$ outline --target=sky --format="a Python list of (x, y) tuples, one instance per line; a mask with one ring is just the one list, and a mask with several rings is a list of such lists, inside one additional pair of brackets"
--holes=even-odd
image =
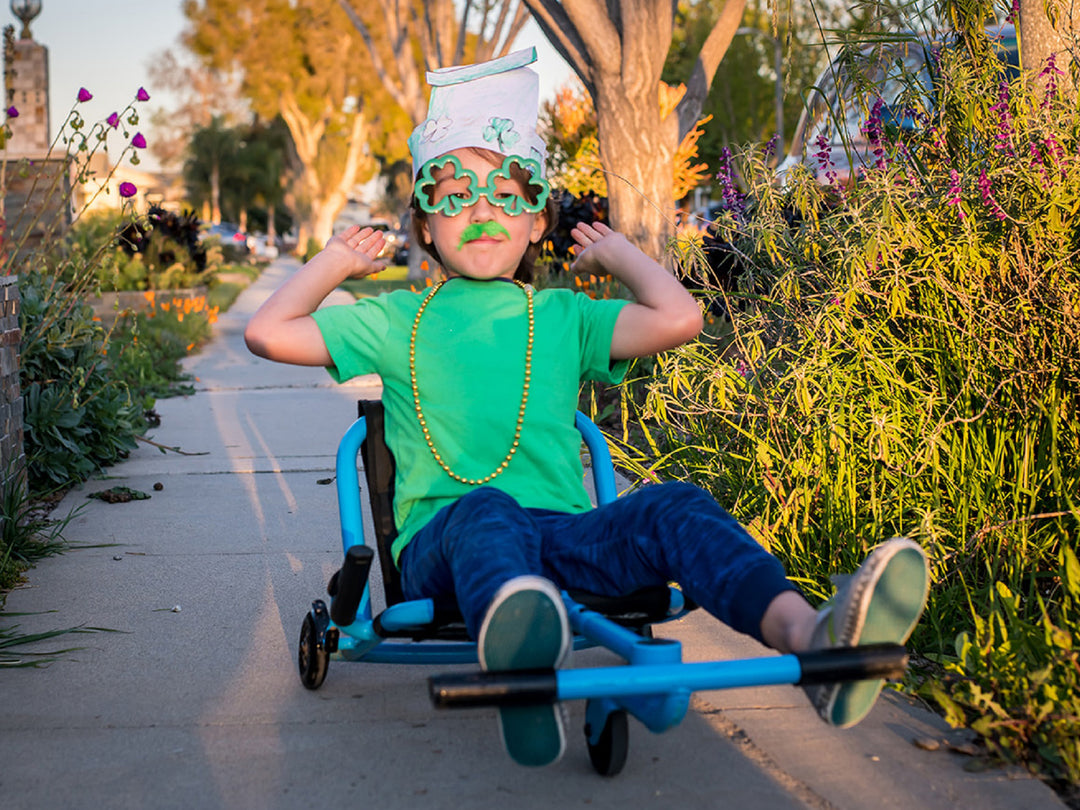
[[(51, 127), (54, 135), (70, 112), (81, 87), (85, 87), (95, 98), (78, 106), (87, 122), (99, 121), (131, 102), (140, 86), (146, 87), (152, 99), (139, 107), (143, 133), (151, 140), (150, 113), (157, 109), (168, 110), (172, 99), (152, 84), (148, 67), (167, 49), (180, 50), (179, 36), (185, 25), (180, 0), (42, 0), (42, 12), (30, 23), (33, 39), (47, 47), (49, 54)], [(521, 47), (536, 44), (539, 61), (533, 66), (540, 75), (541, 98), (548, 98), (570, 78), (571, 71), (531, 21), (517, 43)], [(4, 2), (0, 8), (3, 25), (15, 24), (17, 37), (22, 25)], [(147, 154), (141, 168), (155, 169), (152, 157)], [(119, 151), (121, 144), (110, 144), (111, 151)]]

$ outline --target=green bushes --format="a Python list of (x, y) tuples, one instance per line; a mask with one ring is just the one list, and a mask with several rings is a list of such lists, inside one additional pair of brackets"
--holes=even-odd
[(81, 481), (100, 468), (116, 462), (135, 446), (135, 436), (145, 429), (145, 422), (124, 381), (113, 374), (107, 356), (108, 334), (87, 305), (63, 285), (42, 273), (30, 271), (20, 275), (22, 340), (21, 347), (21, 383), (24, 400), (24, 436), (31, 490), (42, 491)]
[(208, 255), (199, 238), (200, 226), (198, 218), (192, 212), (176, 213), (152, 205), (145, 216), (137, 219), (119, 211), (99, 211), (88, 213), (73, 225), (67, 237), (67, 256), (64, 266), (68, 281), (75, 281), (76, 277), (87, 269), (92, 269), (95, 283), (101, 291), (133, 291), (186, 288), (205, 284), (204, 272), (208, 269)]
[[(731, 321), (715, 324), (701, 341), (661, 357), (649, 385), (642, 425), (656, 450), (638, 469), (689, 478), (709, 488), (778, 556), (813, 598), (830, 594), (829, 575), (852, 570), (872, 545), (895, 534), (912, 535), (929, 550), (934, 571), (930, 604), (911, 644), (929, 663), (930, 687), (953, 720), (989, 717), (999, 705), (1011, 720), (974, 725), (999, 753), (1023, 754), (1034, 768), (1054, 779), (1077, 779), (1076, 700), (1047, 715), (1046, 696), (1075, 686), (1076, 645), (1063, 649), (1037, 639), (1074, 638), (1080, 630), (1070, 578), (1061, 573), (1080, 534), (1080, 241), (1073, 220), (1080, 207), (1080, 123), (1075, 102), (1004, 79), (994, 59), (974, 63), (963, 54), (987, 51), (978, 47), (945, 53), (936, 112), (925, 117), (925, 136), (904, 142), (882, 138), (882, 163), (851, 187), (819, 186), (808, 171), (797, 172), (785, 189), (774, 185), (759, 148), (746, 149), (734, 162), (746, 184), (746, 214), (735, 207), (717, 225), (745, 262), (744, 291), (730, 306)], [(1046, 684), (1046, 690), (1025, 692), (1024, 684)]]

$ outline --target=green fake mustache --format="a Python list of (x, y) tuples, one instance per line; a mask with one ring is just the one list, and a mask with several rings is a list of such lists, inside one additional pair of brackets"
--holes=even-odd
[(466, 243), (485, 236), (497, 237), (502, 236), (509, 238), (510, 234), (505, 227), (494, 221), (488, 221), (480, 223), (471, 223), (463, 231), (459, 242), (458, 249), (459, 251)]

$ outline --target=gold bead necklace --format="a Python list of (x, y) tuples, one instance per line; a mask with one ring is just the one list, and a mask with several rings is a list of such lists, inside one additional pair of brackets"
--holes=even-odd
[(505, 457), (492, 473), (480, 479), (467, 479), (452, 471), (436, 448), (433, 441), (422, 409), (416, 371), (416, 337), (421, 318), (431, 300), (447, 281), (447, 279), (435, 285), (422, 301), (415, 318), (411, 331), (409, 350), (409, 360), (410, 376), (415, 409), (425, 440), (435, 460), (443, 470), (454, 480), (470, 486), (476, 486), (486, 484), (506, 470), (519, 445), (530, 386), (532, 351), (534, 340), (534, 304), (532, 287), (516, 279), (512, 281), (525, 293), (527, 300), (528, 328), (523, 387), (522, 396), (517, 418), (514, 436), (511, 446)]

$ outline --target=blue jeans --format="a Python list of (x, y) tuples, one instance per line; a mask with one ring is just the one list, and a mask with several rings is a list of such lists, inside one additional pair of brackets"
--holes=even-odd
[(643, 587), (678, 582), (686, 595), (731, 628), (761, 640), (760, 623), (767, 606), (781, 591), (796, 590), (777, 559), (764, 550), (706, 491), (685, 483), (673, 482), (646, 487), (581, 515), (522, 507), (510, 496), (492, 487), (479, 487), (440, 511), (406, 546), (399, 557), (405, 599), (456, 599), (471, 636), (476, 638), (488, 605), (501, 584), (513, 577), (528, 574), (544, 576), (563, 589), (581, 590), (604, 596), (621, 596)]

